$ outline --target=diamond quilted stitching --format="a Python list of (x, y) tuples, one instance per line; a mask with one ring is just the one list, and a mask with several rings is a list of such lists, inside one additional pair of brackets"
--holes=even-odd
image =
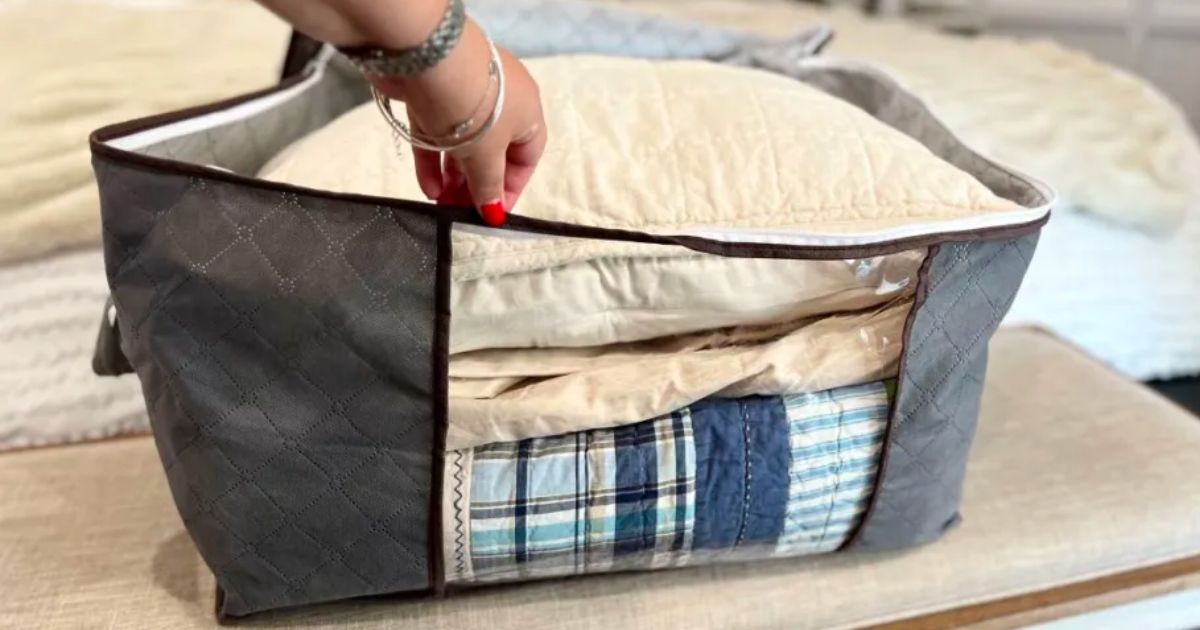
[(248, 545), (237, 537), (228, 534), (228, 527), (211, 514), (205, 513), (198, 513), (192, 518), (185, 520), (185, 524), (200, 552), (208, 564), (214, 568), (229, 564), (232, 560), (245, 554)]
[(310, 543), (312, 536), (293, 525), (286, 525), (255, 546), (259, 557), (270, 558), (272, 562), (283, 574), (298, 582), (319, 568), (330, 563), (333, 555), (324, 547)]
[[(176, 177), (160, 188), (182, 190), (178, 198), (152, 193), (152, 199), (134, 202), (141, 189), (153, 189), (161, 176), (100, 162), (96, 168), (105, 180), (121, 184), (102, 188), (106, 238), (118, 248), (138, 244), (109, 270), (128, 352), (143, 381), (168, 479), (188, 528), (227, 593), (226, 608), (236, 613), (296, 603), (422, 588), (427, 584), (426, 533), (432, 434), (431, 369), (435, 224), (429, 219), (359, 205), (255, 191), (198, 179), (181, 188)], [(155, 212), (128, 213), (126, 209), (171, 204)], [(387, 571), (376, 566), (378, 557), (391, 560)], [(359, 249), (372, 255), (349, 259)]]
[(1036, 234), (1009, 241), (948, 244), (938, 248), (927, 276), (928, 296), (915, 317), (905, 353), (905, 370), (895, 406), (887, 453), (873, 505), (851, 547), (873, 549), (898, 548), (931, 541), (956, 519), (966, 461), (976, 424), (988, 343), (1014, 296), (1038, 240)]
[(234, 490), (225, 494), (221, 499), (212, 505), (212, 514), (224, 523), (235, 522), (250, 523), (253, 528), (262, 531), (269, 531), (282, 525), (287, 518), (286, 514), (274, 506), (273, 501), (255, 484), (243, 484)]
[(212, 258), (234, 237), (236, 227), (226, 219), (224, 213), (214, 212), (212, 202), (205, 194), (184, 194), (170, 211), (166, 213), (164, 230), (175, 242), (176, 247), (183, 253), (185, 261), (194, 265), (201, 265)]
[[(280, 208), (268, 213), (252, 227), (254, 242), (259, 244), (261, 253), (275, 270), (300, 270), (297, 275), (303, 275), (313, 261), (313, 253), (305, 248), (297, 248), (293, 243), (308, 243), (317, 242), (318, 233), (312, 222), (297, 214)], [(286, 294), (295, 289), (295, 279), (291, 277), (284, 277), (281, 281)]]

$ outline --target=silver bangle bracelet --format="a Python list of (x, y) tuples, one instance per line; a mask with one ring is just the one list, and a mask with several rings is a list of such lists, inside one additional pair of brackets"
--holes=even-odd
[(448, 152), (467, 148), (477, 143), (493, 128), (503, 112), (506, 88), (504, 71), (499, 52), (492, 40), (487, 38), (490, 53), (489, 76), (496, 76), (498, 85), (496, 99), (489, 115), (479, 127), (472, 132), (476, 120), (472, 117), (456, 125), (448, 136), (438, 139), (419, 137), (413, 133), (409, 126), (397, 118), (392, 110), (392, 100), (372, 85), (373, 95), (379, 110), (391, 128), (397, 142), (403, 141), (417, 148), (439, 152)]

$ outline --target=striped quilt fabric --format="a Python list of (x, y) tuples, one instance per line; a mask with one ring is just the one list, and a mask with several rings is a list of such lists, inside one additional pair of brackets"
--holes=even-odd
[(461, 583), (514, 580), (619, 570), (661, 568), (727, 560), (806, 555), (836, 550), (853, 533), (869, 502), (881, 453), (889, 407), (890, 382), (877, 382), (819, 392), (781, 396), (705, 400), (656, 419), (621, 427), (451, 451), (446, 457), (446, 563), (448, 580)]

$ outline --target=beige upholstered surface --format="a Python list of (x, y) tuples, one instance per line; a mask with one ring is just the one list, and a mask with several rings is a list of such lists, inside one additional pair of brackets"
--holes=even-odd
[[(1200, 484), (1200, 421), (1040, 333), (1008, 329), (994, 343), (981, 434), (973, 453), (962, 526), (934, 545), (906, 553), (821, 559), (572, 580), (489, 590), (440, 602), (379, 600), (313, 608), (252, 618), (252, 627), (471, 628), (681, 627), (830, 628), (884, 621), (1035, 590), (1200, 553)], [(139, 439), (0, 455), (0, 626), (26, 628), (181, 628), (212, 625), (212, 585), (170, 505), (151, 441)]]

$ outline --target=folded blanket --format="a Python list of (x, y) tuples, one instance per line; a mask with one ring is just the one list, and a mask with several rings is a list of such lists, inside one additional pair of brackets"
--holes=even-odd
[(91, 172), (87, 136), (102, 125), (201, 103), (268, 86), (276, 80), (289, 33), (286, 25), (253, 3), (217, 1), (174, 3), (160, 7), (48, 0), (39, 0), (0, 9), (0, 40), (7, 51), (0, 58), (0, 84), (6, 86), (6, 97), (0, 100), (0, 262), (39, 255), (61, 249), (100, 242), (97, 195)]
[(800, 395), (706, 400), (660, 418), (611, 430), (598, 430), (451, 451), (445, 459), (443, 512), (445, 565), (448, 582), (471, 582), (522, 579), (605, 571), (687, 565), (691, 562), (821, 553), (836, 550), (855, 529), (871, 496), (885, 429), (889, 399), (887, 383), (874, 383)]
[(146, 407), (138, 379), (133, 374), (117, 378), (97, 378), (90, 368), (97, 330), (108, 293), (102, 251), (88, 250), (0, 267), (0, 451), (94, 439), (149, 430)]
[[(897, 373), (903, 327), (913, 301), (902, 300), (877, 310), (828, 316), (804, 322), (739, 331), (721, 331), (650, 343), (634, 343), (611, 347), (481, 351), (452, 358), (447, 449), (615, 426), (655, 417), (711, 396), (733, 397), (823, 390), (892, 377)], [(768, 339), (755, 342), (755, 336), (764, 336)]]
[(485, 348), (539, 348), (595, 346), (671, 336), (724, 327), (789, 322), (823, 313), (860, 310), (880, 306), (911, 292), (925, 252), (920, 250), (866, 259), (831, 261), (727, 258), (690, 252), (662, 257), (608, 258), (578, 262), (551, 269), (459, 280), (452, 285), (452, 329), (450, 347), (453, 354)]

